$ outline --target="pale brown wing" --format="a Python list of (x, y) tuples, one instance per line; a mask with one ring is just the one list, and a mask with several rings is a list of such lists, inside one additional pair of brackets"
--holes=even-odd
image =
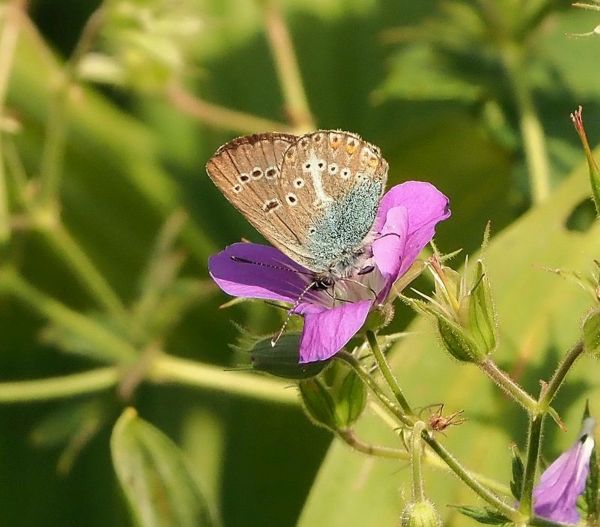
[[(382, 194), (387, 178), (388, 164), (381, 155), (379, 148), (363, 140), (357, 134), (336, 130), (321, 130), (301, 137), (286, 150), (281, 170), (281, 193), (284, 197), (290, 192), (296, 194), (299, 199), (299, 208), (308, 208), (312, 210), (314, 206), (322, 206), (331, 201), (338, 201), (350, 191), (361, 178), (381, 182)], [(314, 202), (309, 202), (307, 197), (312, 197)], [(310, 214), (306, 209), (303, 213)]]
[(225, 196), (269, 242), (296, 261), (303, 262), (302, 256), (308, 257), (301, 248), (300, 236), (294, 231), (294, 221), (289, 218), (280, 194), (281, 166), (284, 152), (299, 138), (291, 134), (273, 133), (266, 133), (237, 138), (221, 147), (207, 163), (206, 168), (208, 175)]
[(360, 251), (372, 228), (379, 200), (384, 191), (388, 166), (377, 147), (362, 140), (359, 136), (348, 132), (323, 130), (300, 136), (284, 153), (280, 176), (277, 180), (277, 203), (283, 204), (274, 211), (274, 216), (282, 218), (295, 234), (295, 243), (287, 245), (287, 254), (306, 267), (316, 272), (329, 272), (333, 269), (345, 270), (352, 260), (348, 255)]

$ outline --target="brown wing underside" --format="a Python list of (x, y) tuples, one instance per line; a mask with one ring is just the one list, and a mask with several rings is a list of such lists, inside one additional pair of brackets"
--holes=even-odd
[(220, 148), (207, 164), (207, 171), (212, 180), (228, 199), (266, 239), (293, 259), (311, 269), (311, 253), (306, 246), (309, 229), (330, 202), (338, 200), (351, 190), (360, 178), (380, 181), (383, 190), (387, 176), (387, 163), (381, 156), (378, 148), (364, 141), (355, 134), (339, 131), (319, 131), (299, 137), (288, 134), (262, 134), (238, 138)]
[(237, 138), (221, 147), (208, 162), (206, 167), (208, 175), (225, 196), (266, 239), (285, 253), (293, 257), (296, 252), (301, 255), (300, 241), (288, 219), (282, 213), (284, 205), (279, 198), (280, 172), (284, 152), (299, 138), (290, 134), (268, 133)]

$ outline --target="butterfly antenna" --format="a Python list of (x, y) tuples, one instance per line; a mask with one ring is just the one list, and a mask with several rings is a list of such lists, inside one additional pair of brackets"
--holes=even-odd
[(281, 266), (266, 263), (252, 260), (237, 256), (230, 256), (230, 259), (236, 262), (247, 264), (251, 264), (259, 266), (266, 268), (277, 270), (281, 270), (310, 276), (314, 276), (314, 274), (310, 272), (306, 271), (302, 271), (281, 265)]
[(304, 298), (306, 294), (310, 291), (317, 282), (315, 281), (311, 281), (300, 294), (297, 299), (289, 310), (285, 319), (281, 327), (276, 336), (271, 339), (271, 346), (274, 347), (277, 343), (283, 334), (295, 309), (297, 308)]

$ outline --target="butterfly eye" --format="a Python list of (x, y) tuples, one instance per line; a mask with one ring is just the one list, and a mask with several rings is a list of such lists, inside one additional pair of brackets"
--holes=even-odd
[(344, 168), (341, 172), (341, 176), (343, 179), (347, 179), (350, 177), (351, 173), (350, 169), (346, 168)]
[(296, 178), (293, 183), (295, 188), (299, 189), (304, 187), (304, 180), (301, 178)]
[(322, 170), (325, 166), (325, 162), (323, 160), (319, 160), (317, 164), (318, 168)]
[(329, 165), (329, 171), (332, 175), (336, 173), (338, 169), (338, 165), (334, 163), (333, 163)]
[(266, 178), (269, 179), (273, 179), (276, 177), (277, 173), (277, 169), (274, 167), (270, 167), (266, 169), (265, 174)]
[(247, 183), (248, 182), (250, 178), (248, 175), (248, 174), (243, 173), (238, 176), (238, 178), (239, 182), (243, 184)]
[(304, 169), (308, 171), (309, 170), (310, 170), (312, 165), (310, 164), (312, 163), (309, 162), (305, 163), (304, 168)]
[(263, 172), (259, 167), (255, 167), (252, 172), (252, 178), (256, 180), (260, 179), (263, 176)]
[(233, 187), (232, 189), (235, 194), (240, 193), (243, 189), (244, 188), (240, 185), (238, 184), (234, 186)]

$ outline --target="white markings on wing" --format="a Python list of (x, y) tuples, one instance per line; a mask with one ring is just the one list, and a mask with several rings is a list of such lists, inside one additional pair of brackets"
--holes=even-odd
[(327, 202), (332, 202), (333, 198), (326, 193), (323, 187), (322, 176), (325, 169), (325, 162), (316, 155), (314, 149), (311, 149), (309, 157), (303, 166), (303, 171), (309, 173), (312, 180), (314, 190), (316, 195), (315, 206), (320, 206)]

